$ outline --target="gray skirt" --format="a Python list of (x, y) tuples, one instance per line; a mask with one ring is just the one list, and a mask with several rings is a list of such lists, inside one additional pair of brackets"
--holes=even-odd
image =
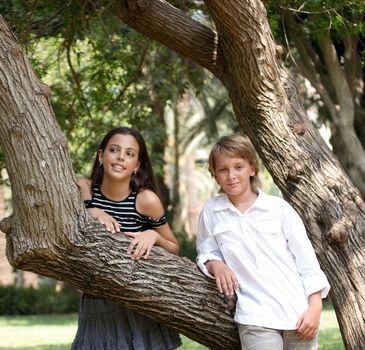
[(181, 344), (181, 340), (179, 334), (175, 331), (147, 317), (106, 299), (97, 298), (84, 294), (80, 298), (78, 328), (71, 350), (170, 350), (178, 348)]

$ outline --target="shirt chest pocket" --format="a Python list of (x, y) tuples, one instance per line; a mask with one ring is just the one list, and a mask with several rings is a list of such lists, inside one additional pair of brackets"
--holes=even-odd
[(213, 229), (213, 235), (215, 236), (225, 232), (229, 232), (232, 231), (232, 226), (230, 224), (224, 223), (219, 223), (215, 225)]
[(281, 228), (280, 224), (276, 221), (272, 220), (263, 220), (256, 222), (255, 229), (255, 235), (256, 247), (255, 256), (256, 262), (257, 274), (260, 275), (272, 274), (276, 262), (281, 260), (286, 253), (286, 240)]
[(256, 232), (256, 238), (258, 246), (259, 254), (261, 261), (262, 256), (275, 256), (279, 257), (286, 254), (287, 248), (287, 241), (280, 224), (276, 219), (276, 221), (272, 220), (272, 221), (266, 220), (268, 221), (261, 221), (257, 223)]
[(225, 223), (223, 224), (218, 224), (214, 227), (213, 231), (213, 235), (219, 247), (222, 249), (229, 247), (229, 246), (237, 244), (235, 237), (232, 224)]
[(281, 227), (277, 222), (273, 221), (258, 221), (256, 225), (255, 230), (261, 237), (263, 239), (278, 239), (282, 238), (282, 231)]

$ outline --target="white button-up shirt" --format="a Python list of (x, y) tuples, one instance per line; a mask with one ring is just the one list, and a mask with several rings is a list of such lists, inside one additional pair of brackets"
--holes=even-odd
[(240, 324), (253, 325), (284, 330), (294, 330), (300, 316), (308, 307), (308, 296), (321, 290), (322, 297), (326, 297), (330, 288), (327, 278), (320, 268), (312, 246), (308, 238), (302, 221), (296, 211), (282, 198), (269, 195), (259, 190), (259, 194), (253, 205), (242, 214), (230, 201), (226, 195), (215, 197), (206, 203), (200, 215), (197, 236), (198, 266), (205, 274), (211, 277), (205, 265), (208, 260), (222, 260), (233, 270), (240, 284), (240, 288), (237, 292), (237, 301), (235, 315), (235, 321)]

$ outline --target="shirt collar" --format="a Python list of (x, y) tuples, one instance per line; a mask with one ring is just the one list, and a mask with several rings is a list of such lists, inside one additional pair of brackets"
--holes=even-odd
[(269, 210), (270, 208), (270, 204), (268, 199), (269, 195), (264, 192), (260, 189), (258, 189), (258, 196), (256, 200), (251, 207), (252, 209), (253, 207), (264, 210)]
[[(237, 210), (237, 209), (228, 198), (226, 194), (224, 194), (218, 197), (214, 207), (214, 211), (219, 211), (229, 209), (233, 210)], [(250, 208), (255, 208), (263, 210), (268, 210), (269, 206), (268, 195), (260, 189), (258, 189), (258, 196), (257, 198)]]

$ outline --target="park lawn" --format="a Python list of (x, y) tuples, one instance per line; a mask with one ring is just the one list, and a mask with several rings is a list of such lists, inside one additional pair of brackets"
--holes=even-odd
[[(48, 315), (0, 317), (0, 350), (69, 350), (76, 331), (77, 323), (77, 315)], [(343, 350), (344, 348), (335, 315), (331, 305), (326, 304), (323, 312), (323, 316), (319, 338), (319, 350)], [(207, 348), (183, 336), (182, 335), (183, 345), (178, 350), (206, 350)]]
[(324, 308), (323, 308), (321, 324), (320, 328), (318, 350), (343, 350), (345, 349), (339, 329), (337, 319), (331, 303), (324, 303)]
[[(26, 316), (12, 316), (8, 317), (0, 316), (0, 350), (69, 350), (77, 328), (77, 314), (72, 315), (48, 315)], [(182, 337), (183, 345), (178, 349), (185, 350), (205, 350), (207, 348), (183, 336)]]

